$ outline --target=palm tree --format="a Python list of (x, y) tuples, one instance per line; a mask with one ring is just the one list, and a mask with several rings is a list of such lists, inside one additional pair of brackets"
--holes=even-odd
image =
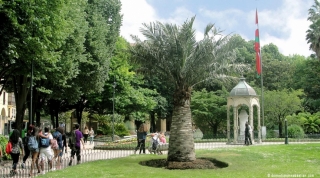
[(150, 75), (155, 75), (160, 76), (165, 83), (174, 84), (173, 99), (174, 108), (173, 106), (172, 121), (170, 131), (170, 140), (167, 161), (188, 162), (196, 159), (195, 154), (190, 105), (192, 87), (197, 84), (208, 81), (227, 78), (227, 74), (237, 70), (230, 69), (240, 69), (245, 65), (232, 65), (236, 58), (234, 51), (229, 49), (232, 45), (228, 43), (228, 36), (220, 36), (220, 31), (215, 28), (213, 24), (208, 24), (205, 29), (203, 40), (197, 41), (193, 25), (195, 17), (185, 21), (180, 27), (174, 24), (164, 24), (159, 22), (155, 22), (148, 24), (143, 24), (141, 31), (146, 40), (142, 41), (136, 36), (132, 36), (135, 42), (131, 49), (133, 57), (143, 70), (149, 72)]
[(309, 15), (308, 19), (311, 23), (308, 30), (307, 31), (306, 39), (309, 44), (310, 42), (310, 49), (314, 51), (319, 59), (320, 55), (320, 28), (319, 30), (320, 24), (320, 2), (317, 1), (319, 0), (315, 0), (315, 5), (312, 6), (309, 10)]

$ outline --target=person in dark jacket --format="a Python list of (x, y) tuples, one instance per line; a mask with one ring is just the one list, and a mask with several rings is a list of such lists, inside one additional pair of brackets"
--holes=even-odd
[(134, 153), (136, 154), (136, 152), (140, 147), (140, 149), (139, 153), (140, 155), (142, 150), (145, 155), (145, 143), (147, 132), (145, 124), (141, 124), (137, 132), (137, 141), (138, 143), (136, 148), (135, 149)]
[(252, 144), (250, 136), (250, 128), (247, 122), (245, 125), (245, 145), (249, 145)]
[(23, 163), (21, 165), (22, 168), (25, 168), (25, 163), (30, 154), (30, 150), (29, 150), (27, 145), (28, 143), (29, 138), (32, 134), (32, 132), (34, 127), (35, 126), (31, 125), (28, 127), (27, 134), (24, 138), (23, 140), (24, 148), (24, 152), (25, 154), (23, 158)]

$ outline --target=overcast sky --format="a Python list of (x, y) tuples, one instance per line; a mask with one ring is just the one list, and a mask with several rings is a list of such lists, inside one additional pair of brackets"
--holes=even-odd
[(308, 16), (308, 10), (314, 4), (314, 0), (121, 0), (122, 5), (123, 23), (121, 29), (121, 35), (130, 42), (132, 41), (130, 34), (136, 35), (143, 38), (139, 30), (143, 26), (140, 24), (158, 21), (168, 23), (174, 23), (180, 25), (187, 19), (196, 16), (194, 27), (197, 31), (197, 36), (200, 40), (205, 26), (209, 23), (213, 23), (222, 30), (224, 34), (239, 34), (246, 40), (254, 40), (254, 32), (257, 27), (255, 23), (255, 10), (258, 9), (260, 37), (260, 41), (261, 45), (272, 43), (277, 45), (282, 54), (287, 55), (298, 54), (308, 56), (312, 53), (305, 39), (307, 30), (310, 24), (307, 20)]

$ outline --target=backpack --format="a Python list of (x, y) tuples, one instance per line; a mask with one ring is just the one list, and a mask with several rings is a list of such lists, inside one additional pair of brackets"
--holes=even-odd
[(53, 134), (53, 138), (56, 139), (57, 143), (60, 149), (61, 148), (63, 147), (62, 135), (59, 131), (55, 131)]
[(49, 138), (44, 138), (40, 137), (40, 147), (45, 148), (49, 147), (50, 143), (50, 142)]
[(76, 139), (75, 131), (74, 130), (69, 139), (68, 145), (70, 148), (71, 149), (75, 149)]
[(38, 142), (35, 136), (30, 136), (28, 140), (28, 141), (27, 145), (29, 150), (32, 151), (36, 150), (37, 148), (38, 150), (39, 144), (38, 146)]
[(9, 140), (6, 146), (6, 150), (5, 150), (7, 154), (10, 154), (12, 151), (12, 144)]
[(23, 142), (24, 146), (27, 146), (29, 141), (29, 137), (31, 137), (27, 135), (27, 137), (26, 135), (23, 139)]
[(51, 141), (51, 145), (52, 149), (59, 149), (59, 146), (56, 138), (53, 138)]
[(158, 139), (156, 139), (152, 138), (153, 142), (152, 145), (152, 149), (155, 150), (156, 150), (158, 145), (159, 145)]

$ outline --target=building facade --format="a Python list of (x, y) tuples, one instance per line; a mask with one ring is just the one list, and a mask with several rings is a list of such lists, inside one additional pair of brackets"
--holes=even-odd
[(6, 122), (7, 124), (9, 120), (13, 120), (14, 121), (16, 117), (16, 105), (15, 100), (14, 93), (7, 93), (4, 89), (0, 94), (0, 108), (1, 112), (0, 119), (0, 134), (4, 135), (5, 133), (5, 128)]

